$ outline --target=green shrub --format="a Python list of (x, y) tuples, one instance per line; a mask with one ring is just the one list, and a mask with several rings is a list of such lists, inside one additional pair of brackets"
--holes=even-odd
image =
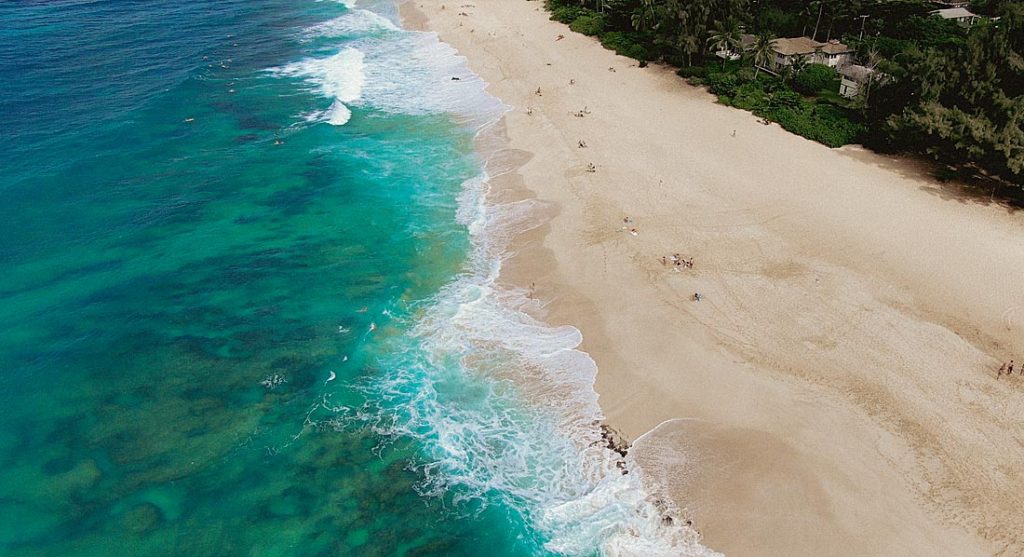
[(599, 35), (604, 29), (605, 24), (604, 17), (600, 14), (594, 13), (590, 13), (579, 16), (570, 25), (570, 29), (575, 32), (591, 36)]
[(738, 89), (732, 100), (732, 106), (757, 113), (763, 111), (768, 105), (768, 96), (758, 82), (749, 82), (741, 85)]
[(635, 37), (626, 33), (616, 31), (606, 33), (601, 36), (601, 42), (604, 47), (608, 49), (613, 50), (618, 54), (642, 61), (650, 60), (650, 53), (644, 45), (637, 41)]
[(831, 86), (838, 76), (836, 70), (828, 66), (820, 64), (810, 64), (802, 71), (795, 76), (793, 80), (793, 85), (795, 89), (802, 93), (810, 95), (818, 92)]
[(706, 67), (701, 66), (691, 66), (687, 67), (682, 67), (676, 72), (680, 77), (689, 78), (694, 77), (701, 78), (707, 75)]
[(774, 92), (769, 99), (768, 106), (774, 109), (777, 108), (796, 108), (807, 102), (802, 97), (792, 90), (785, 89)]
[(740, 85), (740, 80), (734, 73), (715, 73), (708, 75), (707, 81), (710, 86), (712, 92), (718, 95), (733, 96)]
[(570, 24), (578, 18), (591, 12), (585, 8), (577, 5), (560, 5), (550, 1), (547, 6), (551, 13), (550, 19), (566, 24)]
[(856, 141), (862, 130), (861, 126), (852, 120), (840, 110), (831, 106), (817, 106), (811, 103), (804, 103), (799, 108), (785, 108), (772, 111), (771, 117), (787, 130), (830, 147), (838, 147)]
[(748, 67), (743, 67), (737, 70), (736, 74), (740, 81), (745, 82), (749, 82), (755, 80), (755, 69)]

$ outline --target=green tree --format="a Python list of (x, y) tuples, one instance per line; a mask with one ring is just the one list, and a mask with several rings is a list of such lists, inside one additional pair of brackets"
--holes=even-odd
[(734, 19), (729, 19), (724, 22), (716, 22), (715, 27), (708, 39), (708, 41), (716, 51), (724, 53), (723, 60), (723, 68), (728, 58), (729, 52), (739, 52), (741, 43), (741, 28), (738, 22)]
[(774, 34), (769, 31), (763, 31), (757, 37), (756, 41), (753, 46), (751, 52), (753, 59), (753, 63), (755, 67), (755, 80), (761, 68), (768, 65), (771, 61), (774, 54), (774, 44), (775, 38)]
[(798, 54), (792, 60), (789, 66), (791, 71), (792, 77), (798, 75), (806, 69), (810, 63), (810, 59), (806, 55)]
[(833, 83), (837, 77), (836, 70), (826, 65), (820, 64), (809, 64), (805, 69), (794, 76), (793, 87), (802, 93), (810, 95), (815, 94), (823, 90)]
[(634, 10), (631, 16), (631, 22), (634, 29), (640, 31), (645, 31), (654, 28), (659, 20), (659, 7), (655, 0), (640, 0), (638, 5)]
[(682, 51), (686, 56), (688, 66), (692, 66), (692, 56), (700, 51), (701, 44), (699, 38), (691, 32), (685, 32), (680, 35), (680, 39), (678, 45)]
[(995, 175), (1024, 187), (1024, 17), (1024, 7), (1018, 2), (1004, 2), (1000, 8), (1000, 19), (997, 24), (979, 26), (971, 30), (964, 43), (950, 48), (910, 48), (897, 57), (897, 79), (877, 86), (873, 102), (865, 109), (865, 116), (873, 125), (868, 145), (916, 152), (927, 155), (940, 162), (960, 167), (970, 167), (986, 174)]

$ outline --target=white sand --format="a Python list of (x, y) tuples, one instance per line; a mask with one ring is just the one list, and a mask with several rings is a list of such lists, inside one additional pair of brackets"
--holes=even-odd
[[(641, 68), (547, 18), (540, 2), (523, 0), (421, 1), (404, 7), (410, 23), (423, 25), (460, 50), (497, 96), (516, 109), (504, 119), (510, 147), (531, 154), (517, 177), (535, 196), (559, 208), (548, 227), (525, 236), (504, 277), (520, 284), (536, 283), (537, 296), (549, 303), (543, 318), (579, 327), (600, 370), (597, 388), (610, 423), (638, 441), (634, 449), (646, 472), (693, 513), (709, 547), (735, 555), (1024, 555), (1024, 377), (994, 379), (1000, 360), (1024, 361), (1024, 217), (996, 204), (970, 199), (925, 179), (911, 164), (849, 148), (833, 150), (763, 124), (750, 114), (714, 104), (712, 97), (660, 67)], [(695, 259), (695, 269), (675, 272), (658, 259), (675, 252)], [(638, 236), (620, 230), (627, 215), (635, 220)], [(689, 300), (697, 290), (706, 296), (700, 303)]]

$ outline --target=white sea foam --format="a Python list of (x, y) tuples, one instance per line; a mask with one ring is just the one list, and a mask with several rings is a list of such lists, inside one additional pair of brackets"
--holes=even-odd
[(335, 38), (348, 37), (355, 38), (374, 33), (399, 31), (398, 27), (389, 19), (369, 10), (352, 10), (342, 15), (311, 27), (304, 32), (304, 39), (311, 40), (317, 38)]
[(467, 68), (465, 60), (453, 48), (439, 40), (436, 34), (403, 31), (386, 17), (366, 9), (352, 9), (338, 17), (307, 29), (303, 36), (307, 40), (344, 39), (347, 46), (340, 52), (332, 55), (307, 58), (271, 71), (278, 75), (304, 78), (316, 84), (323, 95), (334, 100), (334, 105), (326, 110), (312, 111), (305, 116), (337, 125), (347, 123), (351, 117), (351, 106), (365, 107), (379, 112), (411, 115), (448, 114), (467, 125), (481, 127), (501, 111), (501, 102), (484, 92), (486, 84)]
[(482, 125), (502, 108), (498, 100), (485, 93), (486, 83), (468, 69), (466, 62), (452, 47), (442, 42), (433, 33), (404, 33), (402, 40), (371, 39), (360, 43), (368, 51), (367, 86), (363, 102), (376, 109), (388, 112), (406, 114), (453, 114), (467, 119), (474, 125)]
[(357, 49), (348, 47), (333, 55), (322, 58), (310, 58), (273, 70), (276, 74), (292, 77), (301, 77), (317, 85), (323, 96), (333, 99), (331, 107), (321, 114), (332, 125), (345, 125), (351, 117), (351, 112), (345, 103), (352, 103), (360, 98), (366, 81), (364, 53)]
[[(543, 223), (544, 206), (533, 199), (501, 204), (490, 201), (487, 175), (463, 183), (457, 219), (471, 232), (472, 252), (466, 270), (419, 311), (409, 337), (385, 339), (387, 354), (380, 363), (389, 373), (363, 385), (373, 404), (355, 411), (344, 410), (345, 418), (364, 424), (382, 436), (420, 438), (424, 453), (417, 467), (424, 479), (419, 488), (425, 496), (447, 496), (457, 505), (466, 499), (484, 503), (498, 497), (517, 510), (544, 536), (547, 550), (564, 554), (652, 555), (717, 555), (699, 545), (699, 536), (691, 527), (663, 520), (672, 510), (649, 494), (637, 468), (608, 447), (600, 425), (603, 418), (593, 386), (597, 370), (591, 357), (578, 349), (583, 336), (572, 326), (553, 327), (534, 319), (525, 310), (534, 303), (526, 291), (499, 287), (498, 278), (512, 238)], [(310, 80), (333, 105), (310, 116), (333, 123), (347, 123), (353, 106), (387, 113), (421, 115), (448, 114), (471, 129), (481, 129), (500, 118), (506, 107), (485, 91), (487, 84), (469, 70), (463, 57), (433, 34), (407, 32), (393, 27), (387, 19), (357, 8), (336, 19), (309, 30), (308, 37), (345, 37), (347, 47), (336, 55), (306, 59), (276, 71)]]
[(387, 384), (373, 386), (399, 410), (374, 423), (379, 434), (419, 437), (431, 448), (422, 470), (425, 476), (423, 494), (458, 493), (457, 499), (483, 498), (489, 493), (500, 492), (507, 503), (527, 509), (535, 524), (549, 539), (546, 549), (568, 555), (600, 553), (612, 555), (716, 555), (699, 544), (699, 535), (690, 528), (663, 520), (673, 513), (666, 503), (651, 499), (636, 469), (625, 475), (618, 466), (629, 463), (606, 445), (599, 423), (603, 420), (593, 385), (597, 370), (592, 358), (577, 349), (583, 336), (571, 326), (553, 327), (533, 319), (523, 309), (531, 302), (523, 291), (499, 288), (496, 281), (513, 236), (538, 225), (538, 202), (529, 200), (503, 204), (487, 204), (488, 182), (482, 178), (465, 183), (458, 217), (471, 231), (474, 249), (469, 270), (440, 292), (412, 331), (421, 350), (403, 354), (394, 362), (395, 373)]

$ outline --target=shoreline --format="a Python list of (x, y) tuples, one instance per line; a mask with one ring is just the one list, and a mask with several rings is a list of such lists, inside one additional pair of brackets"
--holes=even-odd
[[(608, 423), (637, 441), (632, 452), (644, 471), (694, 516), (709, 548), (730, 554), (981, 555), (1022, 550), (1012, 532), (1024, 517), (1021, 479), (1006, 473), (1019, 463), (1024, 379), (994, 383), (995, 358), (1024, 351), (1022, 336), (1024, 289), (992, 273), (1002, 265), (1024, 269), (1021, 217), (977, 204), (959, 206), (942, 196), (946, 190), (892, 159), (854, 148), (828, 149), (771, 126), (760, 126), (750, 114), (715, 104), (711, 96), (656, 65), (643, 69), (549, 19), (537, 3), (480, 1), (457, 10), (426, 0), (400, 9), (407, 28), (433, 30), (462, 54), (495, 96), (514, 108), (501, 122), (519, 169), (491, 184), (503, 196), (533, 196), (553, 209), (551, 221), (518, 237), (499, 281), (530, 288), (540, 305), (535, 316), (552, 325), (570, 324), (583, 332), (583, 349), (598, 363), (597, 390)], [(682, 250), (697, 259), (694, 271), (676, 273), (657, 262), (660, 256)], [(621, 232), (624, 217), (637, 221), (637, 237)], [(686, 299), (696, 289), (706, 296), (699, 305)], [(585, 171), (588, 159), (598, 166), (596, 174)]]

